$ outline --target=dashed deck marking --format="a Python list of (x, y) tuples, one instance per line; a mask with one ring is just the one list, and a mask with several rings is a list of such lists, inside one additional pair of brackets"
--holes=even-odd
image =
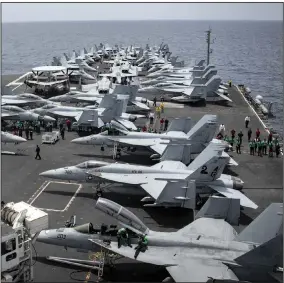
[(31, 205), (51, 183), (60, 184), (70, 185), (74, 185), (78, 186), (78, 189), (77, 189), (72, 197), (65, 207), (64, 209), (60, 210), (56, 209), (44, 208), (39, 208), (39, 209), (47, 211), (56, 212), (63, 212), (67, 211), (75, 199), (77, 195), (81, 189), (82, 188), (82, 184), (68, 182), (56, 181), (45, 181), (40, 187), (32, 196), (28, 201), (29, 204)]

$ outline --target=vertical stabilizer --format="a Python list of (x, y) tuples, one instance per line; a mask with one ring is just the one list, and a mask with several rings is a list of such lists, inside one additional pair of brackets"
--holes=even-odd
[(206, 202), (199, 211), (196, 215), (195, 218), (196, 219), (204, 217), (206, 218), (223, 219), (231, 225), (235, 225), (235, 226), (239, 225), (240, 213), (240, 199), (233, 199), (222, 197), (214, 196), (210, 196)]
[(222, 153), (227, 146), (224, 142), (216, 143), (210, 142), (208, 146), (198, 155), (188, 167), (189, 171), (193, 171), (187, 179), (197, 179), (201, 181), (214, 181), (220, 177), (225, 167), (229, 161), (229, 157), (222, 157)]
[(250, 251), (239, 257), (235, 259), (236, 263), (243, 265), (241, 266), (262, 268), (263, 270), (268, 269), (272, 272), (276, 266), (281, 267), (283, 266), (283, 236), (284, 235), (280, 234), (275, 237)]
[(216, 75), (215, 75), (213, 76), (212, 76), (210, 80), (205, 84), (207, 93), (212, 92), (213, 92), (217, 91), (222, 81), (221, 77)]
[(176, 131), (180, 131), (186, 133), (188, 133), (190, 130), (192, 125), (190, 116), (185, 118), (174, 118), (171, 122), (168, 128), (167, 132)]
[(259, 244), (262, 244), (270, 240), (280, 234), (283, 234), (283, 204), (279, 203), (272, 203), (251, 223), (236, 237), (237, 241), (247, 242)]
[(70, 60), (70, 57), (65, 53), (64, 52), (64, 56), (66, 60), (66, 62)]
[(77, 121), (78, 125), (85, 124), (92, 125), (90, 126), (95, 127), (99, 128), (103, 126), (103, 124), (100, 119), (99, 119), (97, 110), (93, 109), (85, 109), (87, 110), (83, 110), (81, 114), (75, 118)]
[(167, 146), (160, 159), (160, 161), (178, 161), (182, 162), (183, 158), (184, 160), (184, 155), (189, 155), (190, 157), (190, 145), (186, 145), (180, 144), (169, 143)]
[(192, 86), (197, 85), (205, 85), (212, 77), (217, 75), (217, 69), (212, 69), (214, 68), (210, 69), (200, 77), (194, 77), (194, 78), (191, 83)]
[(71, 60), (75, 61), (76, 57), (78, 57), (78, 55), (77, 55), (75, 50), (73, 50), (71, 58)]
[(212, 115), (206, 114), (195, 124), (187, 134), (190, 140), (194, 140), (194, 142), (198, 142), (206, 144), (206, 143), (210, 142), (213, 138), (217, 129), (217, 117), (216, 115)]
[(104, 95), (98, 107), (99, 108), (108, 108), (114, 106), (116, 102), (116, 96), (110, 95)]

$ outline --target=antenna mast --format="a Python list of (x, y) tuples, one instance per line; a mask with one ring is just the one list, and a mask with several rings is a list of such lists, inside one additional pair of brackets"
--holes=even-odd
[(210, 55), (213, 51), (214, 50), (210, 48), (210, 45), (214, 43), (214, 39), (211, 43), (211, 33), (212, 31), (210, 27), (209, 26), (209, 30), (207, 31), (206, 32), (207, 51), (207, 65), (209, 65), (210, 61)]

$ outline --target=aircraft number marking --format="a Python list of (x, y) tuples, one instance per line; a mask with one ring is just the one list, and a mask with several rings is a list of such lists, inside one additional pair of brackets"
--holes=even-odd
[(72, 174), (72, 170), (69, 170), (65, 169), (65, 173), (68, 174)]
[(64, 234), (59, 234), (58, 233), (57, 238), (62, 239), (66, 239), (66, 235)]
[(135, 173), (142, 173), (142, 171), (140, 170), (133, 170), (130, 172)]
[(207, 166), (205, 164), (203, 167), (202, 165), (201, 174), (208, 174), (207, 170)]
[(211, 176), (213, 179), (214, 179), (218, 171), (219, 167), (218, 166), (212, 171)]

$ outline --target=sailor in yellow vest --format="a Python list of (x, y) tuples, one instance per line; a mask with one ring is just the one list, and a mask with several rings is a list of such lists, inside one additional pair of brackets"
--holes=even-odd
[(164, 113), (164, 104), (163, 101), (160, 105), (161, 113)]
[(161, 110), (162, 109), (158, 106), (157, 108), (156, 106), (156, 110), (157, 118), (160, 118)]

